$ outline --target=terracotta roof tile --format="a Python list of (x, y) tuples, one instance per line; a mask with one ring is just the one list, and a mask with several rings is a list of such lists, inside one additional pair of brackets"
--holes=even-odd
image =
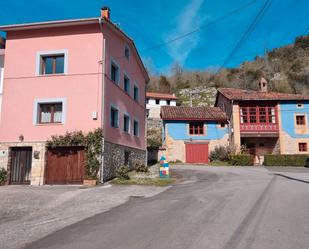
[(224, 121), (227, 119), (225, 114), (220, 108), (216, 107), (196, 107), (168, 106), (165, 106), (161, 107), (161, 116), (163, 120), (213, 120)]
[(307, 96), (296, 94), (291, 94), (275, 92), (264, 92), (249, 90), (240, 89), (232, 88), (219, 88), (218, 91), (220, 93), (227, 98), (231, 100), (245, 100), (243, 101), (250, 100), (301, 100), (309, 100), (309, 96)]
[(165, 93), (163, 93), (147, 92), (146, 95), (147, 98), (164, 99), (175, 100), (179, 99), (173, 94)]

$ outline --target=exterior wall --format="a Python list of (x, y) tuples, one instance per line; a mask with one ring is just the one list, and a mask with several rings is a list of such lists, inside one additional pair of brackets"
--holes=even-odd
[(164, 121), (163, 136), (163, 142), (166, 148), (165, 155), (168, 161), (174, 161), (179, 160), (183, 162), (186, 162), (185, 142), (191, 141), (200, 142), (209, 142), (209, 151), (211, 152), (216, 146), (228, 144), (228, 127), (223, 128), (216, 122), (206, 122), (205, 127), (206, 134), (202, 136), (190, 135), (189, 132), (189, 122), (185, 121)]
[(232, 109), (232, 114), (230, 120), (231, 125), (232, 123), (231, 132), (231, 141), (232, 143), (235, 147), (237, 151), (240, 151), (241, 146), (240, 131), (240, 126), (239, 109), (239, 105), (237, 104), (233, 104)]
[[(146, 81), (145, 75), (142, 72), (142, 70), (138, 63), (132, 48), (129, 61), (124, 55), (124, 50), (127, 43), (119, 36), (107, 29), (106, 28), (104, 33), (106, 40), (106, 84), (105, 107), (105, 118), (106, 122), (105, 129), (105, 140), (111, 143), (120, 144), (125, 146), (143, 150), (146, 150), (145, 135), (146, 110), (145, 107)], [(113, 128), (110, 124), (110, 109), (112, 105), (117, 108), (119, 112), (119, 128)], [(112, 61), (118, 64), (120, 71), (118, 84), (114, 83), (110, 78), (110, 66)], [(129, 134), (123, 132), (123, 115), (127, 113), (130, 117), (130, 130)], [(124, 91), (124, 73), (130, 78), (130, 90), (129, 94)], [(135, 119), (139, 122), (139, 136), (133, 136), (133, 123)], [(133, 91), (134, 85), (137, 85), (139, 89), (139, 96), (138, 101), (135, 101), (133, 97)]]
[[(147, 102), (146, 107), (148, 111), (148, 118), (161, 119), (160, 114), (161, 110), (161, 106), (167, 106), (167, 100), (163, 99), (160, 100), (159, 104), (156, 104), (156, 101), (157, 100), (149, 98), (151, 99), (148, 99), (148, 104)], [(168, 106), (176, 106), (176, 100), (170, 100), (170, 105)]]
[(1, 105), (2, 101), (3, 87), (4, 70), (4, 54), (5, 50), (4, 49), (0, 49), (0, 121), (1, 119)]
[(137, 163), (146, 165), (146, 151), (132, 148), (130, 147), (120, 145), (107, 142), (105, 142), (104, 164), (103, 172), (104, 178), (103, 176), (104, 181), (107, 181), (115, 177), (117, 168), (124, 165), (125, 163), (125, 153), (126, 151), (130, 152), (129, 158), (129, 162), (128, 167), (132, 170)]
[[(307, 148), (309, 145), (309, 127), (308, 123), (309, 119), (309, 101), (306, 102), (301, 101), (297, 102), (281, 102), (279, 106), (280, 121), (280, 146), (281, 154), (308, 154), (308, 152), (299, 152), (298, 143), (307, 143)], [(296, 125), (296, 114), (304, 114), (306, 119), (306, 125), (300, 133)], [(301, 109), (296, 106), (301, 103), (303, 106)]]
[[(96, 121), (92, 117), (93, 112), (101, 113), (100, 95), (101, 93), (100, 65), (102, 50), (102, 36), (98, 26), (89, 26), (88, 25), (73, 28), (64, 28), (11, 32), (7, 34), (5, 67), (4, 82), (4, 89), (2, 115), (0, 127), (0, 142), (17, 142), (20, 135), (22, 134), (26, 142), (37, 141), (44, 141), (54, 134), (62, 134), (68, 131), (80, 130), (87, 132), (101, 126), (101, 120), (99, 115)], [(67, 102), (66, 119), (65, 124), (49, 125), (34, 125), (33, 121), (34, 111), (34, 104), (36, 99), (49, 99), (51, 98), (65, 98)], [(36, 56), (39, 51), (59, 50), (64, 48), (68, 53), (68, 74), (58, 75), (36, 76)], [(83, 57), (83, 63), (80, 62)]]
[(39, 154), (39, 159), (36, 159), (32, 156), (31, 177), (31, 185), (39, 186), (44, 184), (44, 177), (46, 148), (44, 142), (18, 142), (14, 143), (1, 143), (0, 146), (0, 168), (4, 168), (8, 170), (9, 172), (10, 152), (10, 148), (15, 147), (32, 147), (32, 154), (33, 155), (35, 151), (40, 153)]

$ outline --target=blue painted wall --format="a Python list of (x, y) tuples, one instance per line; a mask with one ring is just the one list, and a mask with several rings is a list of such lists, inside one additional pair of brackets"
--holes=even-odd
[[(309, 101), (304, 102), (298, 101), (300, 102), (281, 102), (280, 105), (281, 122), (282, 130), (289, 134), (291, 137), (296, 138), (309, 138), (309, 134), (296, 134), (295, 131), (295, 126), (296, 122), (295, 118), (295, 114), (305, 114), (307, 115), (307, 119), (309, 122)], [(304, 104), (304, 108), (297, 108), (297, 104)]]
[[(192, 135), (189, 134), (189, 122), (185, 121), (164, 121), (165, 126), (164, 124), (166, 130), (167, 130), (169, 136), (171, 137), (175, 140), (190, 140), (188, 139), (197, 140), (212, 140), (221, 139), (225, 136), (224, 135), (228, 134), (228, 130), (227, 125), (223, 128), (219, 128), (217, 122), (206, 122), (206, 135), (202, 136)], [(163, 136), (163, 140), (164, 142), (164, 138)]]

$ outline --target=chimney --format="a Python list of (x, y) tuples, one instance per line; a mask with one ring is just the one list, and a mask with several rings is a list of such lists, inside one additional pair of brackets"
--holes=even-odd
[(259, 90), (262, 92), (267, 92), (268, 90), (268, 84), (267, 80), (263, 77), (262, 77), (259, 82)]
[(109, 7), (102, 7), (101, 10), (101, 16), (102, 18), (106, 18), (106, 19), (110, 20), (110, 15), (111, 11)]

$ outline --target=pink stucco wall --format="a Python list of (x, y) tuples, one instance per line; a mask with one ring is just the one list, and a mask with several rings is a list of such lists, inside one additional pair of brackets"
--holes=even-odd
[[(20, 135), (24, 136), (25, 141), (44, 141), (52, 135), (65, 133), (67, 131), (81, 130), (85, 132), (101, 127), (102, 85), (101, 71), (103, 66), (98, 62), (102, 60), (102, 42), (103, 38), (98, 25), (87, 25), (67, 28), (57, 28), (41, 30), (10, 32), (7, 35), (4, 83), (4, 93), (2, 105), (2, 112), (0, 126), (0, 142), (17, 142)], [(107, 78), (106, 83), (106, 97), (105, 102), (106, 112), (106, 139), (111, 142), (138, 148), (145, 148), (144, 125), (145, 113), (144, 109), (145, 79), (142, 74), (130, 76), (130, 72), (135, 72), (141, 70), (133, 53), (129, 62), (118, 61), (121, 67), (120, 82), (120, 87), (116, 86)], [(45, 99), (48, 98), (67, 98), (66, 124), (50, 125), (33, 125), (33, 119), (34, 103), (35, 99)], [(59, 50), (66, 49), (68, 53), (68, 74), (55, 76), (36, 76), (36, 55), (38, 51)], [(120, 51), (124, 51), (124, 40), (108, 31), (105, 25), (104, 36), (107, 41), (107, 55), (106, 72), (109, 76), (109, 56), (117, 57)], [(133, 118), (138, 119), (140, 124), (140, 134), (138, 138), (122, 133), (122, 111), (130, 114), (133, 128)], [(116, 104), (120, 110), (120, 125), (118, 130), (110, 127), (109, 111), (110, 103)], [(127, 71), (131, 79), (132, 97), (130, 97), (120, 88), (123, 84), (123, 70)], [(139, 86), (140, 96), (140, 104), (136, 104), (133, 100), (133, 87), (135, 80)], [(93, 121), (92, 112), (98, 112), (98, 119)]]

